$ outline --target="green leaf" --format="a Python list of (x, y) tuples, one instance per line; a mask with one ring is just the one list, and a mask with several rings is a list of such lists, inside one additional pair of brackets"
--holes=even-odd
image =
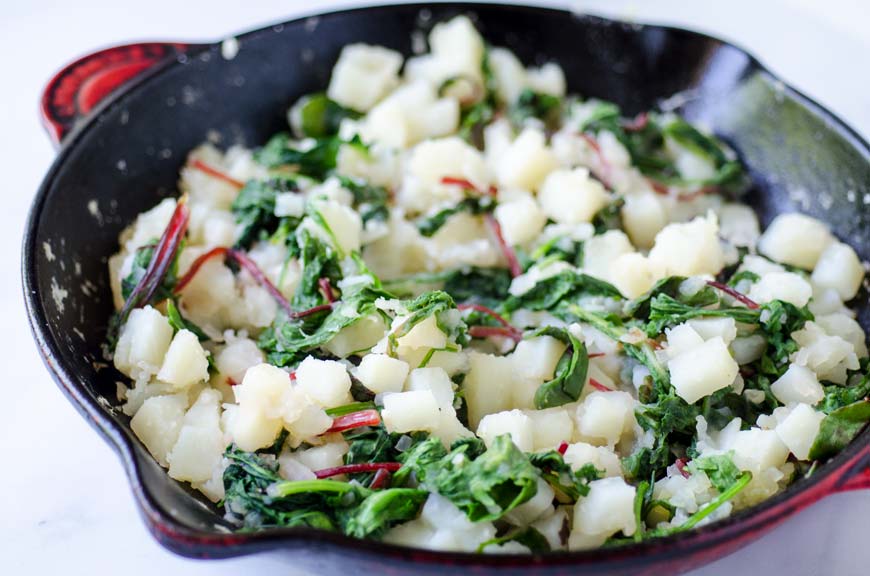
[(322, 92), (302, 97), (291, 109), (288, 114), (291, 125), (297, 125), (301, 132), (300, 137), (306, 137), (321, 138), (338, 134), (341, 122), (345, 119), (357, 120), (363, 115), (354, 110), (345, 107), (332, 100)]
[(758, 323), (760, 318), (760, 310), (743, 307), (728, 307), (712, 308), (698, 307), (683, 303), (666, 294), (659, 294), (651, 299), (649, 319), (644, 330), (648, 336), (653, 337), (662, 333), (666, 327), (674, 326), (683, 323), (692, 318), (713, 317), (723, 317), (732, 318), (739, 323)]
[[(298, 186), (294, 179), (285, 177), (266, 180), (249, 180), (234, 199), (231, 209), (241, 230), (237, 242), (237, 246), (246, 248), (259, 238), (269, 236), (277, 231), (282, 220), (275, 215), (276, 198), (279, 193), (292, 192), (298, 192)], [(295, 219), (293, 228), (299, 223), (299, 219)]]
[(319, 282), (321, 278), (328, 278), (334, 287), (342, 277), (341, 267), (338, 254), (330, 245), (304, 229), (297, 237), (299, 264), (302, 270), (302, 275), (291, 302), (293, 309), (299, 311), (306, 310), (325, 303), (325, 297), (321, 292)]
[(689, 465), (690, 469), (694, 471), (702, 471), (707, 477), (720, 494), (725, 492), (740, 479), (741, 472), (734, 463), (730, 455), (721, 454), (723, 455), (707, 456), (693, 460)]
[(451, 217), (457, 214), (465, 212), (473, 215), (477, 215), (490, 212), (495, 208), (495, 203), (491, 196), (484, 196), (480, 197), (469, 197), (462, 200), (454, 205), (439, 210), (431, 215), (417, 219), (416, 225), (422, 236), (431, 237), (441, 229)]
[[(121, 290), (122, 298), (126, 301), (144, 276), (153, 256), (157, 242), (155, 238), (153, 241), (137, 249), (134, 256), (130, 272), (121, 280)], [(141, 305), (159, 302), (173, 297), (173, 289), (177, 281), (178, 261), (178, 255), (176, 255), (162, 283), (155, 292), (150, 301)], [(180, 248), (178, 254), (182, 253)]]
[(525, 527), (520, 527), (510, 530), (503, 535), (486, 541), (480, 544), (477, 550), (478, 553), (483, 553), (488, 546), (500, 546), (508, 542), (517, 542), (525, 546), (532, 552), (549, 552), (551, 548), (547, 539), (537, 530), (530, 526)]
[[(185, 329), (193, 333), (202, 342), (210, 340), (210, 337), (204, 333), (202, 329), (194, 323), (183, 318), (174, 300), (170, 298), (166, 300), (167, 312), (167, 318), (170, 325), (176, 332)], [(210, 354), (209, 359), (213, 358)]]
[(584, 343), (571, 334), (568, 330), (551, 326), (545, 326), (527, 335), (525, 339), (531, 339), (543, 336), (550, 336), (566, 344), (567, 348), (557, 363), (554, 374), (554, 378), (542, 384), (535, 393), (534, 401), (537, 409), (542, 409), (560, 406), (578, 400), (585, 383), (588, 367), (588, 354)]
[(534, 311), (551, 311), (563, 301), (570, 302), (575, 302), (583, 296), (602, 296), (621, 299), (622, 295), (616, 287), (602, 280), (582, 273), (566, 270), (537, 282), (531, 289), (518, 296), (512, 296), (504, 303), (504, 310), (509, 313), (519, 309), (526, 309)]
[(562, 111), (562, 101), (560, 97), (545, 93), (536, 92), (530, 88), (526, 88), (521, 92), (516, 101), (508, 110), (508, 116), (515, 126), (522, 126), (528, 118), (536, 118), (542, 121), (547, 127), (554, 128), (560, 123)]
[(344, 140), (336, 136), (317, 139), (311, 147), (302, 148), (295, 147), (289, 134), (285, 133), (279, 133), (272, 137), (265, 146), (255, 153), (255, 160), (266, 167), (271, 168), (289, 167), (294, 168), (300, 174), (321, 180), (325, 179), (336, 167), (338, 154), (342, 146), (350, 146), (368, 155), (368, 148), (357, 135), (349, 140)]
[(666, 295), (688, 306), (697, 307), (704, 307), (719, 303), (719, 296), (711, 286), (705, 286), (693, 294), (685, 295), (680, 292), (680, 287), (687, 278), (682, 276), (669, 276), (656, 282), (649, 291), (638, 297), (627, 302), (624, 308), (625, 314), (636, 319), (649, 320), (652, 300), (658, 295)]
[(555, 450), (529, 454), (529, 460), (532, 465), (539, 469), (542, 478), (547, 481), (557, 494), (563, 496), (572, 502), (576, 502), (580, 498), (589, 494), (589, 483), (604, 476), (603, 471), (597, 469), (590, 463), (583, 465), (578, 471), (573, 471), (571, 467), (564, 459), (563, 455)]
[(859, 383), (849, 386), (830, 385), (824, 387), (825, 396), (821, 403), (816, 407), (826, 414), (830, 414), (835, 411), (846, 406), (856, 403), (870, 396), (870, 372), (863, 377)]
[(730, 487), (687, 519), (684, 523), (678, 526), (654, 530), (647, 533), (649, 536), (660, 537), (667, 536), (676, 533), (686, 531), (694, 527), (705, 518), (711, 514), (725, 503), (733, 498), (747, 486), (752, 478), (751, 472), (747, 471), (742, 473)]
[(359, 213), (364, 225), (370, 221), (379, 221), (386, 222), (389, 218), (389, 192), (383, 187), (369, 184), (364, 181), (350, 178), (345, 176), (340, 176), (339, 179), (343, 188), (351, 192), (353, 196), (353, 206)]
[(391, 488), (374, 492), (367, 496), (360, 505), (340, 515), (341, 525), (344, 533), (350, 536), (360, 538), (381, 536), (391, 526), (414, 519), (429, 495), (428, 491), (408, 488)]
[(809, 452), (809, 460), (815, 460), (826, 459), (842, 451), (861, 431), (870, 420), (870, 401), (862, 400), (832, 411), (822, 420), (819, 430)]

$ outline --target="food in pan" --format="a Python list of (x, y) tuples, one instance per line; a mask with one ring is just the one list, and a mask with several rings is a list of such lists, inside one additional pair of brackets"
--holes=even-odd
[(665, 536), (716, 521), (773, 496), (841, 450), (870, 418), (866, 337), (847, 304), (860, 290), (865, 270), (852, 248), (835, 238), (824, 222), (796, 213), (778, 215), (762, 233), (753, 209), (742, 203), (751, 183), (729, 146), (667, 109), (626, 117), (613, 103), (567, 95), (565, 77), (556, 62), (528, 69), (507, 49), (487, 46), (467, 17), (436, 24), (429, 37), (430, 52), (406, 59), (387, 48), (351, 44), (341, 52), (325, 92), (302, 97), (288, 111), (288, 129), (254, 150), (205, 144), (192, 152), (180, 175), (180, 197), (165, 199), (128, 226), (109, 265), (116, 310), (107, 343), (115, 367), (129, 379), (118, 390), (132, 429), (170, 476), (203, 492), (242, 530), (301, 525), (411, 546), (490, 553), (577, 550)]

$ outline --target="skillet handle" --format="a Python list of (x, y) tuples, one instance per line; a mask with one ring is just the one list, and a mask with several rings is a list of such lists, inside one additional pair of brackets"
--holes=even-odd
[(838, 472), (838, 476), (833, 483), (833, 492), (842, 492), (854, 490), (870, 489), (870, 442), (862, 447), (860, 451), (844, 465), (841, 472)]
[(147, 42), (110, 47), (84, 56), (70, 63), (53, 76), (44, 89), (40, 100), (40, 111), (44, 127), (55, 147), (59, 147), (67, 134), (102, 102), (119, 89), (150, 68), (168, 59), (177, 57), (190, 49), (193, 45), (181, 43)]

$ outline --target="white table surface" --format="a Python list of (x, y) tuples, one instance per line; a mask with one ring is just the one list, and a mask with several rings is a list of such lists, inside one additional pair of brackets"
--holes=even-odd
[[(147, 533), (138, 516), (123, 471), (113, 452), (74, 410), (51, 381), (32, 344), (23, 308), (18, 270), (21, 233), (29, 202), (55, 154), (37, 120), (37, 98), (46, 79), (68, 59), (104, 45), (142, 39), (207, 40), (327, 7), (347, 6), (360, 3), (310, 0), (205, 1), (155, 0), (128, 3), (93, 0), (31, 0), (0, 5), (0, 56), (4, 73), (0, 98), (0, 187), (2, 195), (0, 256), (5, 273), (0, 284), (0, 315), (5, 325), (0, 337), (5, 353), (3, 408), (0, 412), (0, 501), (4, 513), (0, 526), (0, 573), (5, 574), (140, 574), (302, 574), (280, 558), (266, 555), (225, 561), (196, 561), (179, 558), (162, 549)], [(692, 27), (717, 34), (750, 49), (787, 80), (834, 110), (866, 137), (870, 134), (870, 41), (865, 30), (870, 13), (866, 0), (733, 0), (722, 2), (647, 0), (625, 1), (588, 0), (574, 3), (579, 9)], [(870, 527), (870, 493), (851, 493), (828, 498), (741, 551), (693, 573), (698, 575), (763, 573), (860, 575), (870, 573), (870, 549), (865, 535)]]

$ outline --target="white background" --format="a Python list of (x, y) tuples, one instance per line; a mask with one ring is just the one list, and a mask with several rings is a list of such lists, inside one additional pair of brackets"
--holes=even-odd
[[(83, 421), (55, 387), (39, 359), (26, 325), (18, 273), (21, 234), (29, 202), (55, 154), (36, 117), (41, 86), (68, 59), (105, 45), (147, 39), (202, 41), (221, 38), (265, 23), (359, 2), (296, 0), (217, 1), (150, 0), (125, 4), (114, 0), (33, 0), (4, 3), (0, 9), (0, 53), (3, 75), (0, 103), (0, 189), (2, 193), (0, 257), (4, 273), (0, 282), (0, 339), (4, 352), (0, 422), (0, 573), (5, 574), (146, 574), (292, 574), (295, 570), (275, 555), (223, 561), (195, 561), (178, 558), (160, 548), (146, 532), (136, 512), (122, 469), (112, 450)], [(730, 39), (751, 50), (782, 77), (837, 112), (867, 138), (870, 133), (870, 43), (866, 29), (870, 14), (866, 0), (731, 0), (724, 2), (637, 0), (633, 2), (588, 0), (572, 4), (579, 9), (692, 27)], [(762, 573), (859, 575), (870, 572), (870, 547), (866, 535), (870, 528), (870, 493), (852, 493), (828, 498), (740, 552), (700, 570), (697, 575)]]

